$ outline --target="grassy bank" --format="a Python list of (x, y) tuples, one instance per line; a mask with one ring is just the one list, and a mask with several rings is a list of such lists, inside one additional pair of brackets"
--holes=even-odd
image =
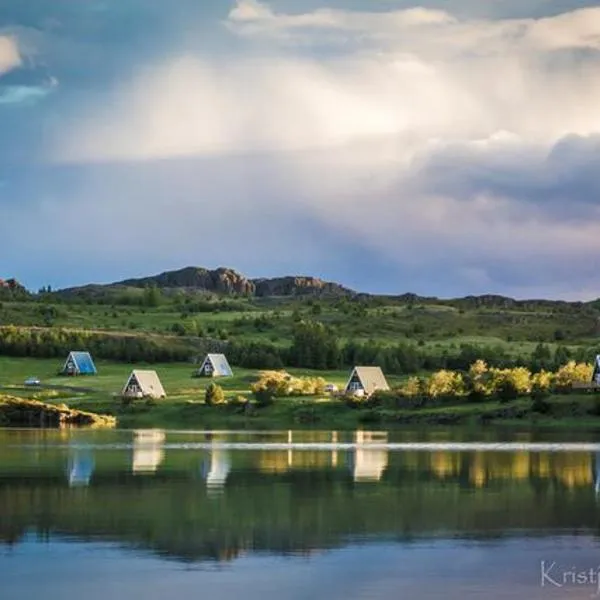
[[(105, 361), (98, 361), (98, 376), (69, 378), (57, 376), (61, 361), (42, 359), (0, 357), (0, 393), (26, 399), (67, 406), (72, 409), (116, 417), (118, 427), (135, 428), (153, 427), (170, 428), (299, 428), (350, 429), (369, 424), (379, 427), (389, 427), (418, 424), (462, 425), (469, 424), (502, 424), (513, 427), (550, 427), (555, 428), (600, 427), (600, 400), (593, 394), (551, 395), (542, 406), (535, 406), (530, 397), (523, 397), (507, 402), (489, 399), (472, 403), (459, 398), (437, 406), (410, 408), (385, 403), (350, 406), (342, 400), (328, 395), (321, 396), (277, 398), (271, 406), (259, 407), (254, 401), (249, 387), (258, 377), (258, 370), (234, 368), (234, 377), (217, 380), (225, 392), (226, 404), (208, 407), (204, 401), (206, 388), (210, 380), (192, 377), (194, 366), (188, 363), (173, 363), (152, 365), (159, 375), (167, 393), (167, 399), (152, 402), (138, 401), (131, 406), (123, 406), (119, 394), (133, 366)], [(320, 377), (341, 387), (346, 383), (348, 371), (317, 371), (289, 369), (292, 375), (306, 377)], [(31, 375), (41, 379), (44, 388), (25, 388), (22, 382)], [(393, 388), (404, 382), (402, 377), (389, 377), (389, 383)], [(135, 365), (142, 369), (148, 365)]]
[(201, 400), (169, 399), (157, 402), (141, 402), (125, 408), (117, 399), (83, 397), (70, 399), (69, 408), (114, 416), (120, 428), (137, 428), (244, 429), (314, 428), (323, 429), (354, 429), (365, 425), (383, 428), (412, 425), (499, 425), (522, 428), (538, 427), (563, 429), (600, 427), (600, 419), (594, 399), (587, 396), (554, 396), (547, 399), (547, 408), (543, 414), (534, 411), (531, 399), (522, 398), (509, 402), (496, 401), (421, 409), (389, 409), (378, 407), (351, 407), (339, 400), (321, 398), (280, 398), (271, 406), (259, 407), (252, 403), (245, 406), (233, 404), (208, 406)]

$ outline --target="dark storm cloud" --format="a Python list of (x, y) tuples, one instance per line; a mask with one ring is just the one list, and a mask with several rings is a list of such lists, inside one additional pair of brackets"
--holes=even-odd
[(557, 141), (549, 152), (509, 142), (483, 147), (471, 144), (451, 145), (429, 155), (419, 169), (412, 172), (406, 185), (416, 193), (433, 194), (445, 194), (464, 200), (468, 200), (478, 195), (487, 195), (511, 199), (514, 208), (513, 217), (518, 219), (527, 214), (541, 213), (547, 219), (578, 221), (598, 218), (600, 210), (600, 134), (586, 137), (570, 135)]

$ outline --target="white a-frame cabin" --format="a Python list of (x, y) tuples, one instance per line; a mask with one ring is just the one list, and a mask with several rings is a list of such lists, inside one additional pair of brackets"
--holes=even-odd
[(158, 399), (165, 398), (166, 394), (161, 382), (156, 372), (152, 370), (133, 370), (128, 379), (121, 393), (122, 398), (149, 398)]
[(380, 367), (366, 366), (355, 366), (347, 383), (343, 393), (358, 396), (364, 396), (368, 397), (378, 390), (386, 391), (390, 389), (386, 379)]
[(226, 357), (224, 354), (207, 354), (199, 369), (195, 371), (195, 376), (200, 377), (232, 377), (233, 373)]

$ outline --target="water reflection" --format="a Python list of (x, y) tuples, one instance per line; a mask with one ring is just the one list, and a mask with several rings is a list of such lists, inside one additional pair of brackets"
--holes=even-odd
[(132, 469), (134, 473), (151, 473), (155, 472), (164, 459), (164, 454), (165, 432), (161, 430), (134, 430), (132, 465)]
[[(228, 451), (216, 448), (210, 450), (208, 456), (202, 460), (201, 467), (201, 474), (206, 483), (208, 494), (213, 497), (219, 496), (223, 493), (226, 481), (231, 468), (231, 460)], [(224, 436), (209, 436), (215, 445), (224, 438)]]
[(95, 464), (93, 455), (90, 450), (80, 449), (72, 449), (69, 454), (67, 472), (69, 487), (85, 487), (89, 485), (94, 469)]
[[(551, 536), (564, 531), (597, 535), (600, 525), (600, 452), (441, 450), (428, 451), (388, 450), (380, 445), (393, 437), (385, 432), (284, 432), (254, 436), (242, 433), (180, 434), (159, 430), (129, 432), (32, 432), (0, 432), (0, 539), (14, 543), (31, 531), (46, 535), (54, 534), (113, 540), (183, 560), (229, 560), (243, 552), (307, 553), (348, 544), (348, 540), (396, 539), (406, 541), (424, 537), (493, 539), (518, 533), (522, 536)], [(314, 450), (310, 443), (353, 442), (353, 447)], [(251, 441), (282, 442), (284, 449), (269, 450)], [(244, 442), (248, 445), (238, 450), (222, 447), (228, 441)], [(86, 494), (74, 493), (73, 488), (85, 486)]]

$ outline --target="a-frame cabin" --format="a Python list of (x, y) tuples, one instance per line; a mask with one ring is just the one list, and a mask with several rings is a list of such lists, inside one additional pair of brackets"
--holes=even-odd
[(71, 351), (68, 356), (59, 374), (71, 376), (82, 375), (97, 375), (97, 370), (93, 360), (89, 352), (79, 351)]
[(232, 377), (233, 373), (226, 357), (224, 354), (207, 354), (199, 369), (196, 370), (194, 374), (197, 377)]

